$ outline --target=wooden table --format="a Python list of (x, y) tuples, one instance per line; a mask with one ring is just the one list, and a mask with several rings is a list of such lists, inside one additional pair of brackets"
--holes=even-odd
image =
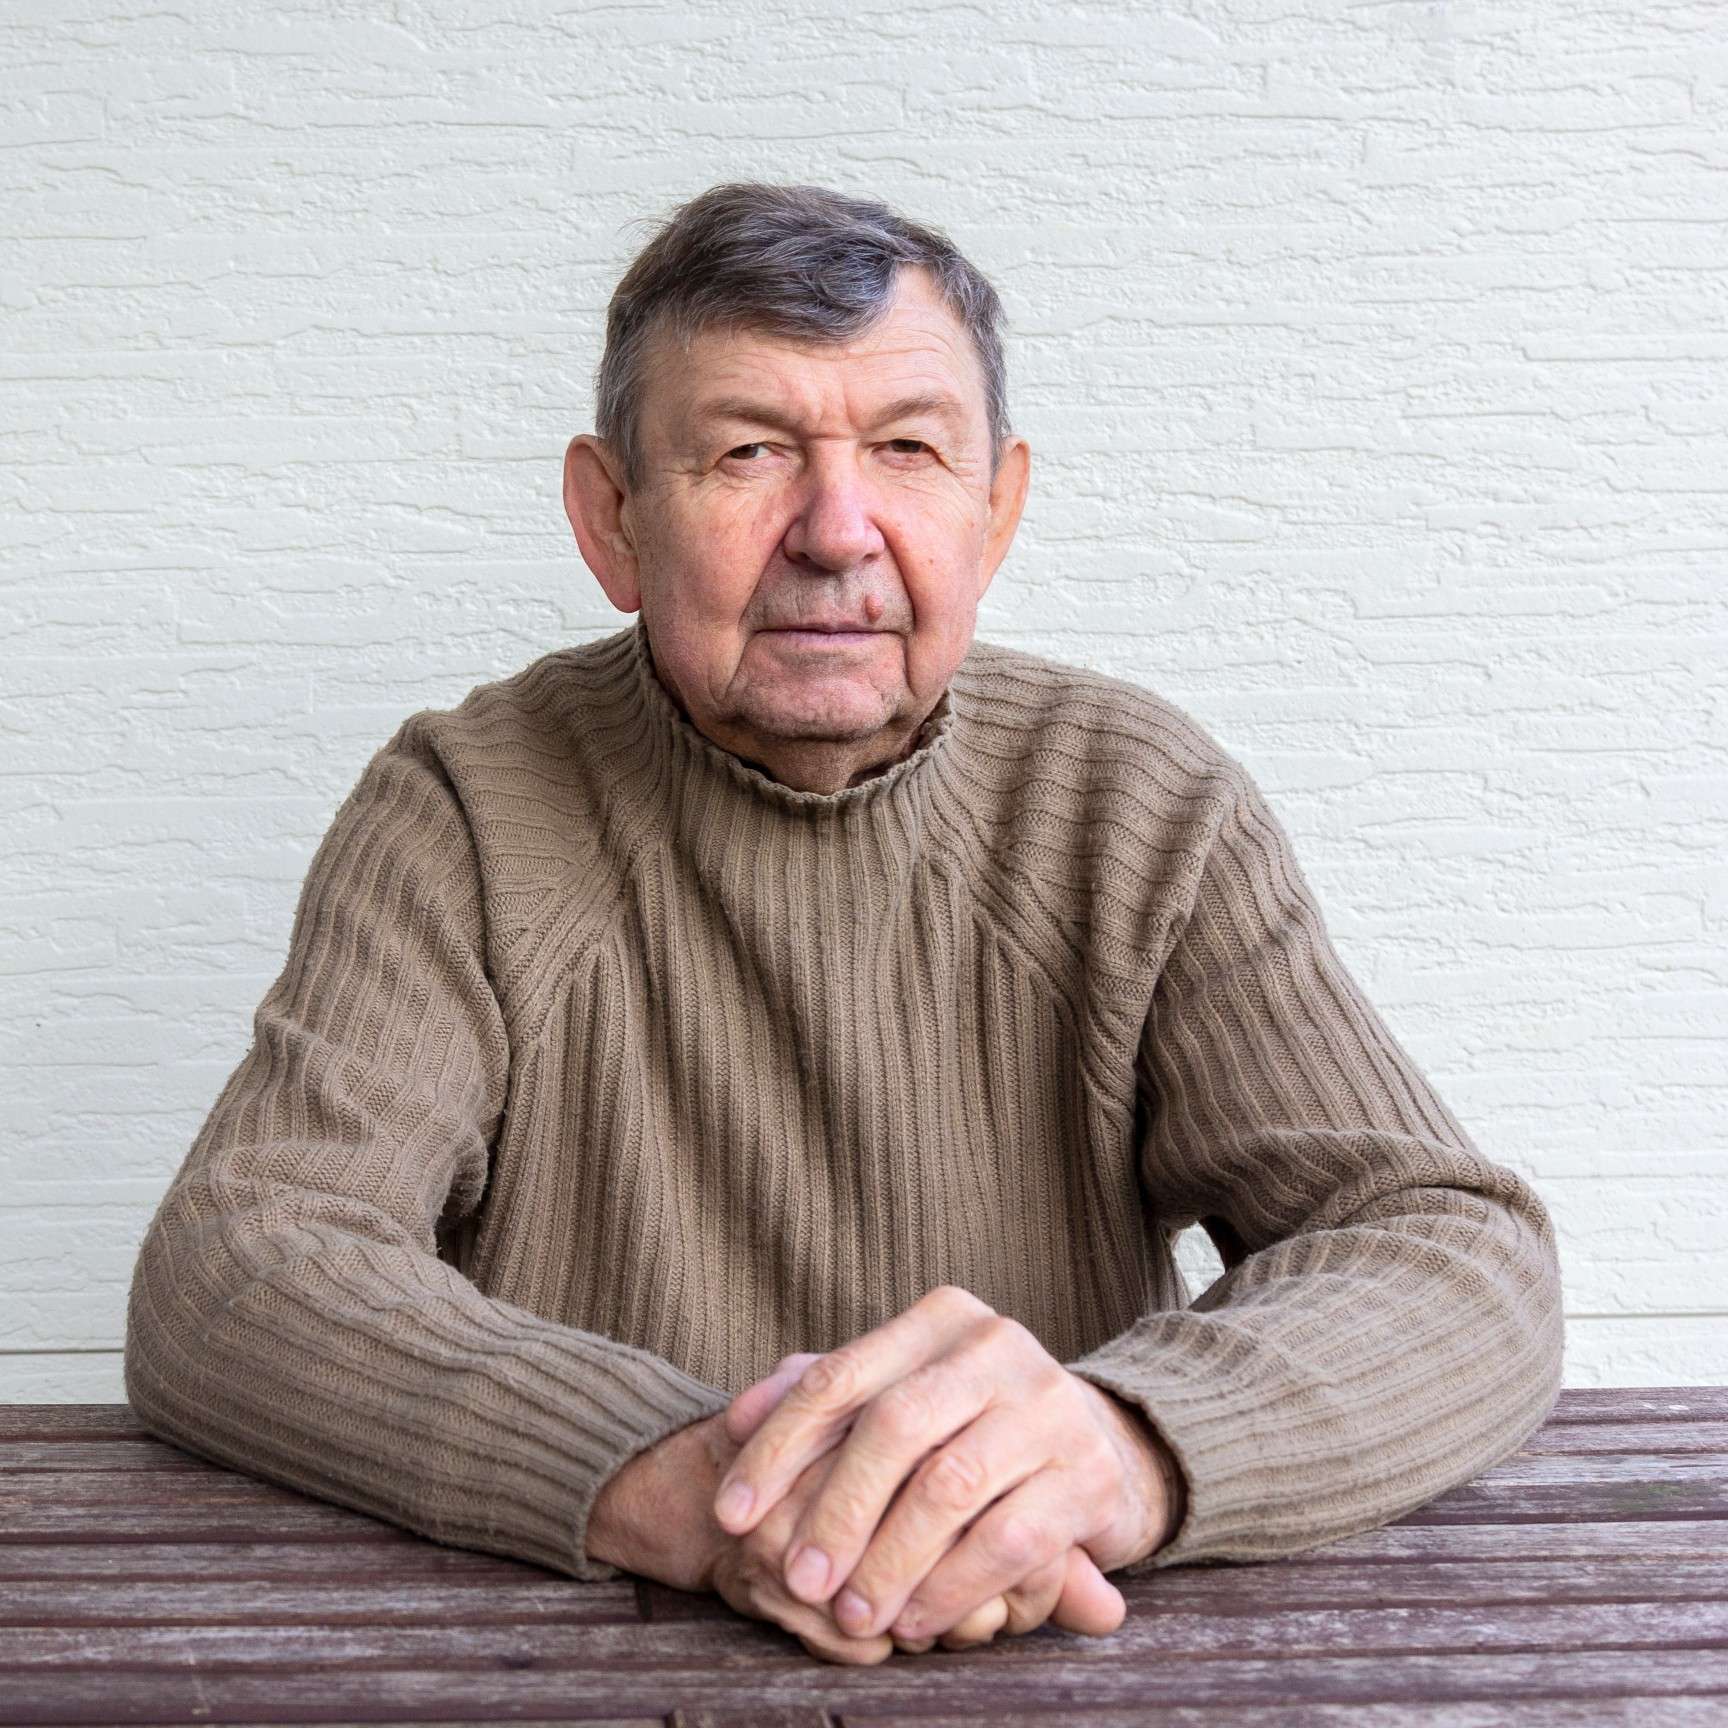
[(1728, 1724), (1728, 1387), (1566, 1391), (1552, 1420), (1515, 1457), (1395, 1524), (1282, 1563), (1187, 1565), (1124, 1583), (1130, 1616), (1113, 1636), (1089, 1639), (1048, 1626), (967, 1652), (897, 1653), (873, 1669), (812, 1659), (789, 1633), (733, 1612), (723, 1602), (628, 1578), (588, 1585), (535, 1566), (432, 1543), (377, 1520), (230, 1472), (145, 1436), (126, 1405), (0, 1406), (0, 1722), (589, 1722), (754, 1728), (1078, 1721), (1094, 1725), (1391, 1725)]

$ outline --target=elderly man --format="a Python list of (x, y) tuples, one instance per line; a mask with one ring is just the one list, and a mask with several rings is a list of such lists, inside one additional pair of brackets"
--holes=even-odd
[[(944, 237), (875, 203), (805, 186), (728, 184), (683, 205), (631, 265), (611, 302), (594, 435), (569, 445), (564, 497), (583, 557), (631, 625), (408, 718), (368, 763), (309, 866), (283, 971), (256, 1009), (254, 1035), (149, 1226), (132, 1283), (125, 1361), (127, 1396), (151, 1430), (194, 1451), (452, 1542), (599, 1579), (628, 1570), (722, 1597), (844, 1663), (1056, 1624), (1095, 1635), (1120, 1624), (1119, 1576), (1193, 1560), (1272, 1560), (1387, 1522), (1507, 1456), (1548, 1416), (1559, 1388), (1563, 1330), (1553, 1228), (1530, 1186), (1480, 1153), (1342, 967), (1284, 830), (1243, 765), (1175, 704), (1134, 684), (973, 637), (977, 605), (1016, 532), (1030, 452), (1008, 427), (997, 295)], [(1225, 1275), (1189, 1302), (1171, 1242), (1197, 1222), (1219, 1247)]]

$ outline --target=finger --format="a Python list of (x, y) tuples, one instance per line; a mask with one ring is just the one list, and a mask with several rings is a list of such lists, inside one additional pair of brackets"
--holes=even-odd
[(724, 1425), (729, 1438), (741, 1447), (771, 1411), (797, 1382), (804, 1369), (817, 1358), (817, 1353), (805, 1352), (784, 1357), (769, 1375), (757, 1381), (735, 1397), (725, 1412)]
[(970, 1648), (989, 1643), (1008, 1621), (1010, 1612), (1007, 1599), (1000, 1594), (971, 1612), (952, 1628), (942, 1633), (937, 1641), (946, 1649), (955, 1650)]
[[(1075, 1542), (1073, 1480), (1058, 1469), (1045, 1468), (987, 1508), (948, 1553), (942, 1557), (889, 1622), (896, 1631), (914, 1637), (951, 1624), (974, 1605), (1013, 1588), (1032, 1571), (1064, 1555)], [(876, 1628), (879, 1614), (860, 1627), (842, 1617), (839, 1624), (861, 1637)]]
[[(1003, 1622), (1007, 1613), (1006, 1598), (1000, 1597), (975, 1609), (943, 1637), (944, 1648), (958, 1649), (989, 1642)], [(921, 1654), (933, 1648), (938, 1639), (934, 1632), (919, 1638), (892, 1637), (895, 1647), (904, 1653)]]
[(830, 1662), (852, 1665), (877, 1665), (894, 1652), (894, 1641), (885, 1635), (866, 1639), (853, 1639), (836, 1627), (825, 1611), (812, 1608), (791, 1598), (785, 1598), (785, 1607), (775, 1610), (775, 1622), (798, 1637), (808, 1652)]
[(1119, 1589), (1108, 1581), (1084, 1547), (1077, 1544), (1069, 1549), (1064, 1580), (1058, 1602), (1048, 1617), (1064, 1629), (1091, 1636), (1103, 1636), (1115, 1632), (1126, 1618), (1126, 1602)]
[(1076, 1546), (1045, 1565), (1034, 1569), (1017, 1585), (1005, 1592), (1001, 1598), (1005, 1606), (1006, 1628), (1010, 1636), (1021, 1636), (1037, 1628), (1049, 1620), (1063, 1598), (1074, 1554), (1084, 1552)]
[[(909, 1396), (933, 1377), (919, 1373), (892, 1390), (859, 1417), (826, 1482), (794, 1530), (790, 1551), (795, 1562), (800, 1543), (812, 1543), (835, 1558), (835, 1574), (846, 1579), (835, 1600), (835, 1618), (858, 1636), (889, 1628), (914, 1591), (946, 1564), (945, 1576), (956, 1591), (972, 1590), (970, 1598), (922, 1596), (926, 1606), (957, 1616), (1017, 1583), (1033, 1568), (1058, 1557), (1085, 1533), (1077, 1526), (1071, 1474), (1062, 1513), (1036, 1532), (1036, 1540), (1023, 1554), (1004, 1553), (997, 1576), (977, 1577), (978, 1548), (972, 1547), (973, 1570), (958, 1571), (952, 1563), (962, 1532), (996, 1502), (1038, 1474), (1050, 1446), (1028, 1420), (1026, 1403), (982, 1409), (976, 1420), (938, 1446), (913, 1471), (889, 1508), (875, 1512), (875, 1484), (867, 1473), (876, 1455), (868, 1434), (877, 1410), (890, 1411), (895, 1398)], [(946, 1428), (950, 1411), (968, 1409), (982, 1395), (944, 1361), (938, 1393), (943, 1416), (923, 1419), (932, 1431)], [(842, 1514), (852, 1517), (865, 1545), (860, 1554), (853, 1545), (859, 1539), (837, 1521)], [(808, 1601), (796, 1578), (788, 1577), (789, 1588)]]
[(831, 1464), (819, 1460), (796, 1485), (788, 1505), (775, 1511), (754, 1533), (733, 1540), (714, 1581), (717, 1591), (734, 1609), (778, 1626), (798, 1637), (807, 1652), (828, 1661), (867, 1666), (883, 1661), (894, 1648), (886, 1634), (858, 1639), (837, 1626), (824, 1608), (813, 1608), (785, 1592), (782, 1579), (785, 1541), (796, 1515), (796, 1507), (815, 1490)]
[(853, 1417), (887, 1388), (940, 1355), (983, 1318), (994, 1318), (994, 1312), (978, 1298), (955, 1285), (939, 1286), (895, 1318), (809, 1364), (800, 1379), (746, 1443), (717, 1488), (713, 1515), (723, 1528), (736, 1535), (749, 1531), (783, 1495), (807, 1465), (835, 1445)]

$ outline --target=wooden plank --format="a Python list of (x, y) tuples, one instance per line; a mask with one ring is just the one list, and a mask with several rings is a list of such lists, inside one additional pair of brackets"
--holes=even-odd
[(653, 1663), (548, 1670), (524, 1649), (520, 1667), (430, 1670), (373, 1666), (346, 1671), (248, 1672), (210, 1664), (161, 1671), (8, 1675), (0, 1694), (0, 1723), (328, 1722), (335, 1713), (350, 1721), (516, 1721), (530, 1712), (558, 1720), (661, 1714), (694, 1704), (755, 1709), (825, 1707), (845, 1723), (865, 1713), (953, 1721), (967, 1711), (1001, 1724), (1010, 1712), (1059, 1712), (1094, 1725), (1113, 1707), (1144, 1723), (1149, 1708), (1209, 1708), (1240, 1724), (1245, 1706), (1300, 1704), (1306, 1724), (1317, 1705), (1384, 1702), (1407, 1713), (1383, 1718), (1389, 1724), (1432, 1723), (1435, 1703), (1539, 1701), (1554, 1711), (1562, 1700), (1657, 1699), (1656, 1711), (1638, 1720), (1685, 1721), (1676, 1709), (1683, 1698), (1706, 1699), (1720, 1721), (1728, 1693), (1728, 1650), (1578, 1650), (1558, 1664), (1550, 1653), (1446, 1654), (1404, 1657), (1151, 1658), (1138, 1668), (1113, 1654), (1113, 1639), (1062, 1638), (1060, 1652), (1043, 1643), (1044, 1631), (970, 1651), (894, 1657), (869, 1668), (816, 1662), (787, 1634), (763, 1628), (765, 1646), (700, 1652), (694, 1664), (671, 1669)]
[(52, 1440), (16, 1439), (0, 1442), (0, 1476), (40, 1471), (92, 1473), (122, 1471), (205, 1473), (223, 1468), (160, 1440), (116, 1436), (105, 1439)]
[[(220, 1582), (71, 1580), (0, 1582), (0, 1625), (61, 1627), (175, 1623), (199, 1625), (464, 1623), (472, 1624), (631, 1622), (638, 1618), (637, 1590), (631, 1581), (588, 1583), (546, 1575), (547, 1582), (499, 1584), (494, 1578), (450, 1584), (388, 1574), (364, 1583), (340, 1567), (321, 1580)], [(1621, 1560), (1605, 1562), (1505, 1562), (1475, 1567), (1421, 1562), (1377, 1567), (1370, 1589), (1342, 1567), (1304, 1567), (1295, 1562), (1231, 1569), (1179, 1568), (1122, 1585), (1131, 1613), (1285, 1614), (1296, 1610), (1433, 1607), (1479, 1610), (1511, 1604), (1728, 1602), (1728, 1569), (1716, 1562)], [(721, 1598), (653, 1588), (657, 1595), (681, 1597), (684, 1603), (650, 1615), (657, 1621), (728, 1618), (733, 1612)]]
[[(1516, 1460), (1539, 1456), (1630, 1454), (1642, 1456), (1683, 1455), (1716, 1455), (1728, 1466), (1728, 1420), (1680, 1422), (1611, 1422), (1552, 1424), (1539, 1431), (1516, 1453), (1494, 1469)], [(230, 1469), (165, 1441), (117, 1434), (106, 1438), (51, 1439), (19, 1438), (0, 1440), (0, 1472), (133, 1470), (197, 1472), (222, 1471)]]
[(126, 1404), (0, 1404), (0, 1443), (16, 1440), (144, 1439), (149, 1435), (134, 1411)]
[[(310, 1530), (339, 1528), (342, 1522), (391, 1523), (221, 1466), (210, 1466), (192, 1472), (30, 1471), (0, 1477), (0, 1541), (56, 1536), (68, 1540), (147, 1535), (205, 1540), (241, 1529), (254, 1539), (306, 1535)], [(1728, 1518), (1728, 1457), (1637, 1457), (1585, 1454), (1512, 1459), (1441, 1495), (1396, 1522), (1414, 1525)]]
[(447, 1623), (451, 1625), (637, 1622), (640, 1618), (636, 1588), (628, 1581), (584, 1582), (566, 1578), (538, 1584), (438, 1584), (384, 1577), (363, 1585), (335, 1568), (326, 1582), (302, 1584), (262, 1582), (181, 1583), (0, 1583), (0, 1626), (79, 1626), (177, 1623), (203, 1625)]
[[(1543, 1456), (1519, 1453), (1486, 1470), (1451, 1492), (1488, 1485), (1503, 1487), (1515, 1484), (1563, 1485), (1654, 1482), (1728, 1482), (1728, 1454), (1710, 1453), (1690, 1454), (1629, 1455), (1616, 1451), (1568, 1453)], [(163, 1491), (174, 1489), (171, 1483)]]
[(140, 1539), (159, 1542), (240, 1540), (261, 1542), (330, 1540), (358, 1544), (428, 1540), (392, 1521), (216, 1465), (202, 1465), (193, 1473), (42, 1471), (0, 1477), (0, 1548), (13, 1542), (74, 1542)]
[(1642, 1455), (1714, 1453), (1728, 1456), (1728, 1420), (1702, 1419), (1666, 1422), (1620, 1421), (1549, 1423), (1535, 1433), (1513, 1457), (1577, 1453), (1606, 1453), (1619, 1452)]
[[(1548, 1424), (1613, 1421), (1683, 1421), (1691, 1419), (1728, 1419), (1728, 1386), (1694, 1386), (1613, 1388), (1569, 1388), (1562, 1390)], [(0, 1442), (12, 1439), (44, 1439), (148, 1438), (148, 1433), (138, 1415), (125, 1403), (0, 1403)]]
[(1250, 1566), (1285, 1565), (1359, 1567), (1416, 1559), (1475, 1564), (1537, 1559), (1649, 1558), (1728, 1560), (1728, 1520), (1619, 1521), (1492, 1524), (1419, 1524), (1404, 1520), (1318, 1546), (1276, 1562), (1201, 1562), (1118, 1581), (1125, 1590), (1148, 1580), (1191, 1570), (1241, 1571)]
[(1549, 1483), (1483, 1480), (1454, 1489), (1406, 1515), (1398, 1521), (1421, 1525), (1500, 1524), (1519, 1522), (1658, 1521), (1664, 1519), (1728, 1519), (1728, 1480), (1714, 1474), (1701, 1479), (1651, 1480), (1652, 1467), (1624, 1480), (1559, 1479)]
[(817, 1706), (783, 1706), (760, 1709), (749, 1707), (742, 1709), (720, 1706), (697, 1705), (673, 1710), (668, 1728), (832, 1728), (833, 1719), (828, 1712)]
[(317, 1583), (338, 1575), (347, 1582), (456, 1583), (471, 1589), (532, 1584), (617, 1591), (631, 1587), (628, 1577), (588, 1584), (535, 1563), (434, 1542), (402, 1529), (381, 1540), (297, 1542), (23, 1542), (0, 1544), (0, 1584), (62, 1579), (69, 1580), (186, 1584), (261, 1581)]
[(1537, 1457), (1517, 1455), (1405, 1515), (1399, 1522), (1411, 1524), (1598, 1520), (1728, 1517), (1728, 1457), (1711, 1454), (1699, 1456), (1630, 1456), (1594, 1453)]
[[(670, 1669), (720, 1661), (754, 1643), (754, 1633), (780, 1630), (738, 1615), (723, 1621), (506, 1625), (142, 1625), (69, 1627), (18, 1626), (0, 1630), (0, 1669), (167, 1669), (194, 1664), (206, 1672), (241, 1666), (310, 1673), (318, 1669), (370, 1667), (577, 1669), (662, 1662)], [(1486, 1611), (1476, 1608), (1291, 1607), (1281, 1613), (1238, 1615), (1184, 1609), (1148, 1599), (1107, 1639), (1082, 1639), (1059, 1628), (1041, 1628), (1062, 1643), (1110, 1647), (1110, 1665), (1130, 1670), (1180, 1657), (1346, 1656), (1369, 1647), (1390, 1662), (1425, 1653), (1562, 1652), (1610, 1647), (1624, 1657), (1641, 1650), (1717, 1650), (1728, 1664), (1728, 1601), (1592, 1604), (1505, 1604)], [(1025, 1647), (1037, 1633), (1001, 1645)]]
[[(1156, 1728), (1411, 1728), (1418, 1719), (1421, 1728), (1646, 1728), (1658, 1721), (1668, 1728), (1721, 1728), (1722, 1704), (1716, 1699), (1645, 1696), (1572, 1702), (1550, 1699), (1511, 1703), (1479, 1701), (1422, 1705), (1417, 1719), (1406, 1704), (1292, 1704), (1257, 1706), (1171, 1706), (1159, 1709)], [(1018, 1710), (942, 1714), (943, 1728), (1050, 1728), (1073, 1717), (1060, 1707), (1052, 1712)], [(930, 1717), (848, 1710), (836, 1728), (930, 1728)], [(1105, 1710), (1088, 1710), (1085, 1728), (1148, 1728), (1144, 1711)]]
[(1728, 1386), (1668, 1386), (1627, 1388), (1579, 1388), (1562, 1390), (1548, 1423), (1634, 1420), (1638, 1421), (1712, 1419), (1728, 1418)]
[[(70, 1495), (85, 1504), (149, 1504), (180, 1508), (194, 1507), (217, 1497), (231, 1501), (248, 1497), (261, 1506), (299, 1504), (315, 1496), (251, 1473), (212, 1463), (198, 1462), (183, 1470), (68, 1468), (31, 1468), (0, 1476), (0, 1496), (8, 1503), (24, 1505)], [(1712, 1485), (1728, 1484), (1728, 1453), (1628, 1454), (1617, 1451), (1582, 1451), (1544, 1455), (1516, 1454), (1429, 1502), (1433, 1506), (1448, 1496), (1489, 1488), (1504, 1491), (1523, 1485), (1583, 1486), (1618, 1484), (1690, 1483)]]
[(1144, 1607), (1218, 1613), (1280, 1613), (1292, 1609), (1435, 1606), (1478, 1609), (1514, 1603), (1728, 1601), (1728, 1570), (1719, 1559), (1684, 1561), (1640, 1557), (1602, 1560), (1496, 1560), (1473, 1564), (1415, 1561), (1380, 1563), (1366, 1584), (1355, 1568), (1287, 1562), (1227, 1568), (1178, 1567), (1119, 1583), (1131, 1614)]

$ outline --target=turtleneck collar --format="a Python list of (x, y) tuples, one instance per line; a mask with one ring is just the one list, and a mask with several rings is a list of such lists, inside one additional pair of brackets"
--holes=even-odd
[(856, 785), (829, 792), (792, 788), (714, 742), (691, 723), (659, 678), (644, 620), (639, 616), (628, 632), (628, 665), (632, 692), (647, 717), (650, 749), (687, 791), (728, 791), (767, 813), (848, 823), (893, 812), (903, 820), (923, 808), (955, 730), (957, 717), (952, 680), (919, 730), (914, 748), (905, 756)]

